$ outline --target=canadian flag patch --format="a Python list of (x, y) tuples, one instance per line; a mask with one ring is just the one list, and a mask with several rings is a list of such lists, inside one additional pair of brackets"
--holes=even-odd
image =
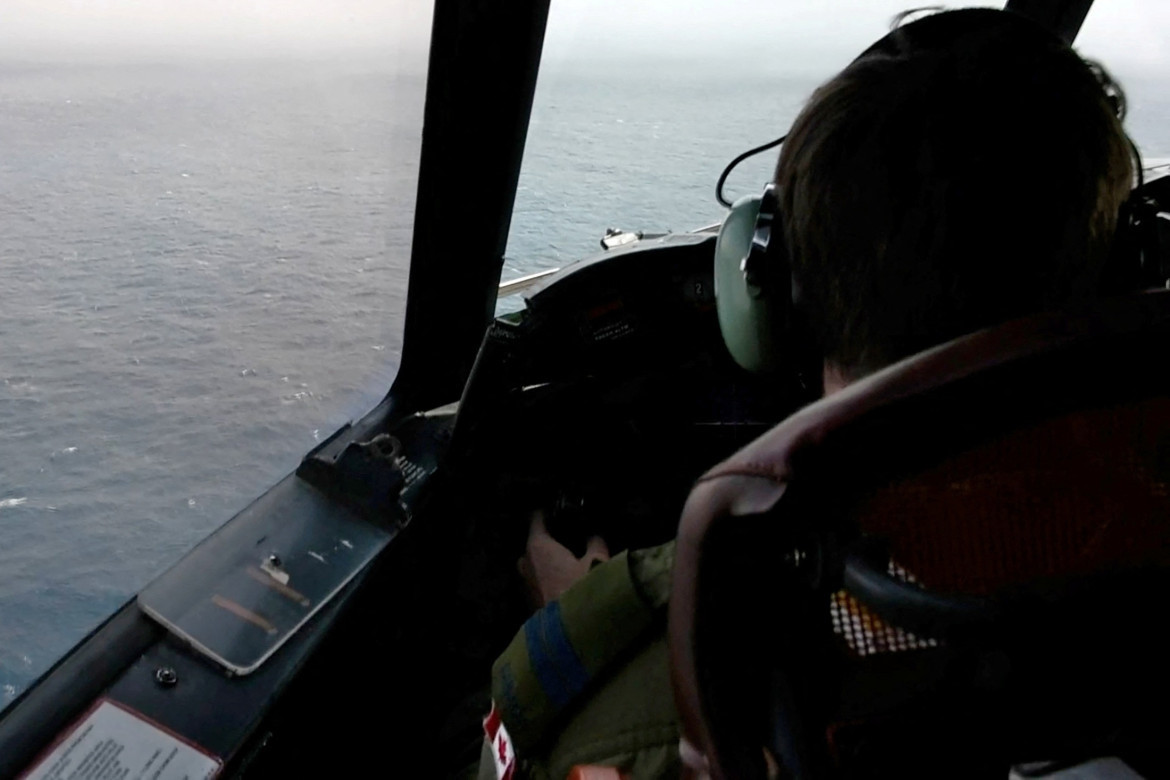
[(483, 723), (486, 740), (490, 747), (496, 770), (496, 777), (500, 780), (513, 780), (516, 764), (516, 759), (512, 741), (503, 723), (498, 709), (494, 701), (491, 710), (484, 719)]

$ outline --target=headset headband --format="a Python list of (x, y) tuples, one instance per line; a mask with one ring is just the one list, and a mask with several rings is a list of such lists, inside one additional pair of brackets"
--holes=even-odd
[(904, 23), (898, 23), (914, 11), (905, 13), (896, 20), (894, 29), (862, 51), (853, 61), (855, 63), (878, 55), (897, 56), (913, 52), (917, 55), (931, 50), (952, 51), (966, 39), (978, 39), (990, 32), (1009, 30), (1055, 48), (1070, 48), (1060, 38), (1031, 19), (1013, 12), (990, 8), (968, 8), (929, 14)]

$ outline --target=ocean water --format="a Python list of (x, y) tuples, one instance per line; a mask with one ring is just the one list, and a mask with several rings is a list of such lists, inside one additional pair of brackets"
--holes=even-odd
[(0, 65), (0, 706), (5, 703), (101, 619), (283, 474), (319, 439), (376, 404), (395, 374), (405, 293), (422, 96), (422, 80), (395, 79), (381, 62), (126, 66)]
[[(105, 616), (295, 465), (316, 442), (377, 403), (395, 374), (400, 343), (422, 107), (422, 79), (396, 76), (384, 61), (335, 61), (83, 66), (0, 64), (0, 708)], [(807, 78), (645, 70), (542, 75), (513, 221), (505, 279), (593, 254), (606, 227), (653, 231), (694, 229), (722, 216), (712, 196), (715, 179), (731, 156), (781, 134), (815, 83)], [(1149, 155), (1170, 156), (1167, 102), (1153, 86), (1131, 91), (1134, 133)], [(775, 157), (771, 152), (743, 166), (728, 182), (729, 196), (757, 192), (767, 179)]]

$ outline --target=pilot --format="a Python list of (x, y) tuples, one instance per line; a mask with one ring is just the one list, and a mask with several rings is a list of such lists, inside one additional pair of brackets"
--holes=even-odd
[[(1063, 306), (1100, 293), (1117, 220), (1135, 175), (1132, 146), (1122, 128), (1123, 93), (1101, 67), (1086, 62), (1051, 34), (1026, 19), (995, 9), (940, 12), (902, 24), (815, 92), (790, 129), (776, 168), (777, 211), (773, 235), (790, 264), (768, 269), (797, 306), (803, 339), (819, 351), (824, 395), (936, 343), (1025, 314)], [(663, 631), (673, 550), (671, 545), (612, 556), (598, 538), (580, 559), (548, 535), (541, 513), (534, 514), (522, 570), (539, 608), (495, 664), (480, 777), (677, 777), (682, 770)], [(688, 764), (701, 772), (702, 758), (683, 744)]]

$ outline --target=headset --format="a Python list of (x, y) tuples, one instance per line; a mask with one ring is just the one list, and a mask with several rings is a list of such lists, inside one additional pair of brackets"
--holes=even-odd
[[(775, 183), (768, 184), (760, 196), (746, 196), (731, 204), (723, 197), (723, 186), (729, 173), (744, 159), (782, 144), (786, 135), (737, 156), (723, 172), (716, 184), (716, 198), (729, 209), (719, 230), (714, 253), (714, 280), (718, 320), (726, 347), (737, 364), (751, 373), (794, 374), (809, 397), (820, 396), (821, 360), (810, 332), (802, 324), (799, 283), (793, 277), (778, 207), (779, 201)], [(1170, 286), (1170, 214), (1161, 204), (1170, 204), (1170, 176), (1146, 184), (1143, 179), (1141, 159), (1135, 144), (1130, 140), (1138, 181), (1120, 211), (1111, 255), (1106, 264), (1103, 283), (1107, 294)], [(877, 53), (900, 50), (905, 47), (942, 48), (976, 24), (985, 29), (989, 25), (1020, 24), (1052, 36), (1036, 23), (1012, 13), (993, 9), (965, 9), (934, 14), (901, 25), (866, 49), (854, 63)], [(1125, 111), (1118, 95), (1106, 94), (1120, 119)]]

